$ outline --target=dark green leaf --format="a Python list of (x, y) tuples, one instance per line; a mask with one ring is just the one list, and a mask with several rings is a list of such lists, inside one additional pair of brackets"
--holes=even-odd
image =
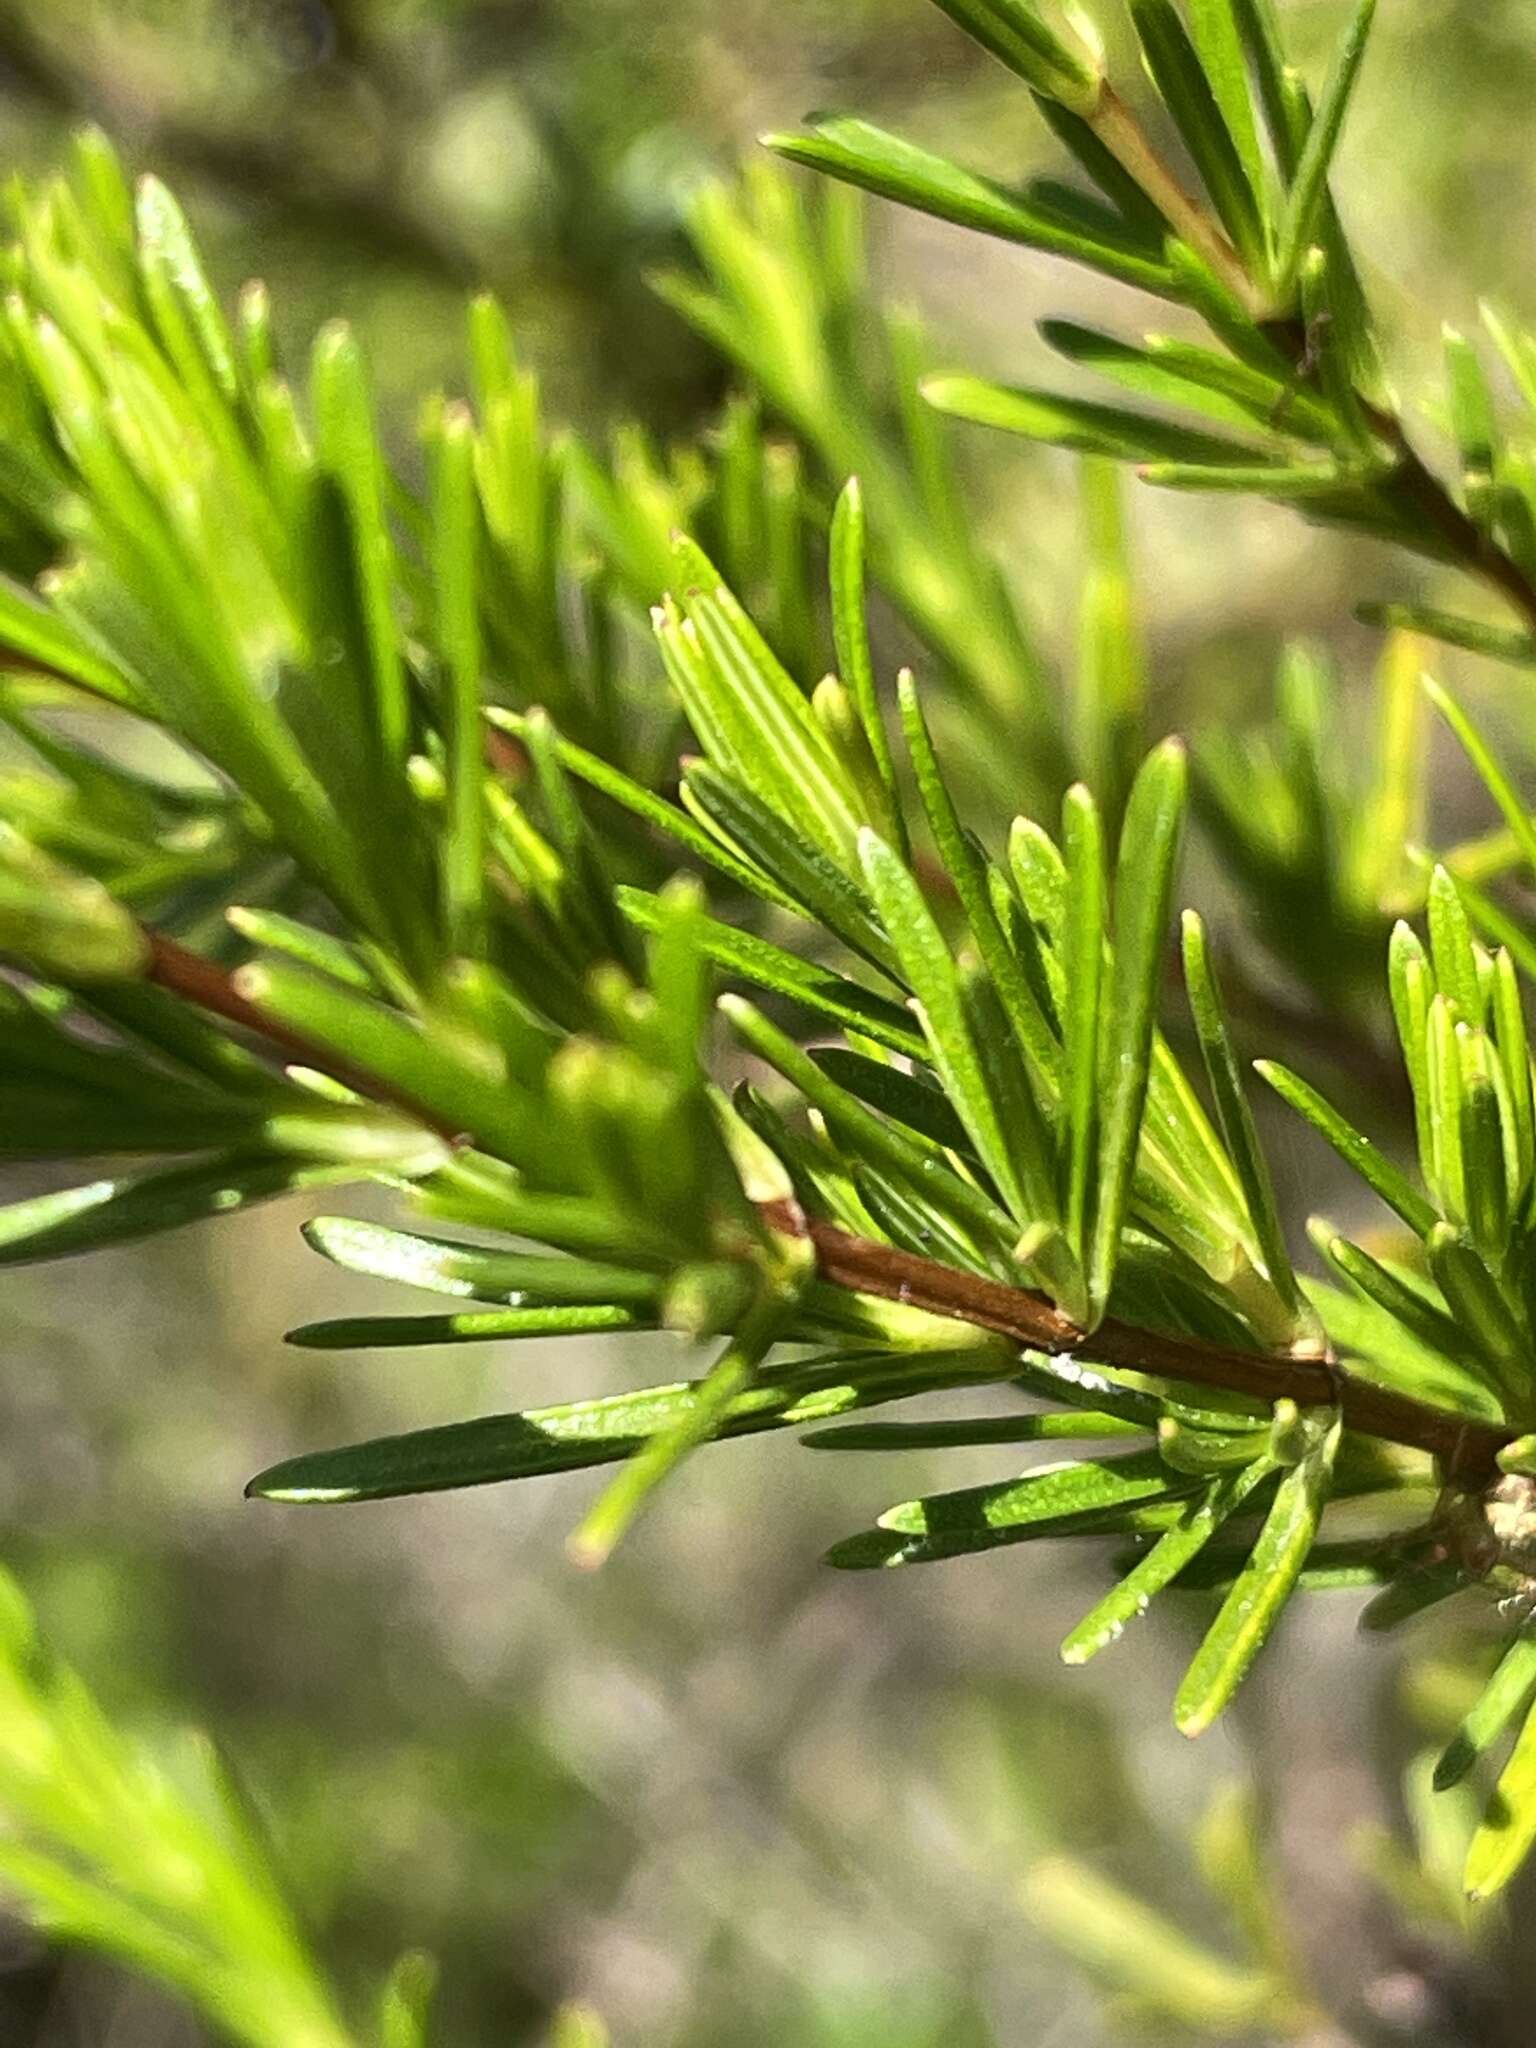
[(1068, 42), (1049, 29), (1032, 0), (936, 0), (946, 14), (971, 37), (1037, 91), (1075, 111), (1090, 112), (1098, 98), (1102, 80), (1090, 53), (1075, 39)]
[(287, 1333), (286, 1341), (299, 1348), (324, 1350), (347, 1349), (386, 1349), (622, 1331), (650, 1327), (655, 1320), (630, 1307), (595, 1305), (492, 1309), (440, 1315), (357, 1317), (324, 1321), (301, 1326)]
[[(253, 1496), (297, 1503), (322, 1503), (384, 1498), (584, 1468), (621, 1459), (689, 1414), (698, 1394), (695, 1384), (684, 1382), (515, 1414), (492, 1416), (292, 1458), (256, 1476), (246, 1490)], [(928, 1370), (910, 1358), (884, 1372), (878, 1359), (854, 1376), (837, 1374), (835, 1360), (816, 1371), (761, 1381), (734, 1397), (719, 1434), (732, 1435), (813, 1424), (865, 1406), (957, 1382), (957, 1353), (933, 1360)]]
[(1086, 1410), (931, 1422), (846, 1425), (809, 1434), (801, 1440), (811, 1448), (842, 1451), (882, 1452), (1065, 1440), (1117, 1438), (1145, 1434), (1139, 1425), (1112, 1414)]
[(1170, 1500), (1194, 1487), (1195, 1482), (1167, 1470), (1154, 1452), (1135, 1452), (1123, 1456), (1037, 1469), (1018, 1480), (900, 1503), (879, 1518), (879, 1527), (835, 1546), (826, 1560), (837, 1567), (854, 1569), (943, 1560), (1037, 1537), (1124, 1526), (1125, 1514)]

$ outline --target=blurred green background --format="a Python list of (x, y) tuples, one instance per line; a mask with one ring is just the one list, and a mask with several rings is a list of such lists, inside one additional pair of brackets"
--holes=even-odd
[[(933, 1475), (930, 1459), (809, 1459), (776, 1438), (699, 1458), (601, 1578), (574, 1573), (561, 1553), (587, 1479), (338, 1511), (244, 1504), (246, 1475), (298, 1447), (639, 1381), (644, 1344), (374, 1360), (284, 1351), (285, 1326), (384, 1302), (303, 1252), (291, 1207), (6, 1281), (0, 1401), (0, 1536), (57, 1644), (126, 1715), (207, 1723), (253, 1791), (317, 1941), (346, 1982), (418, 1943), (442, 1959), (439, 2040), (468, 2048), (539, 2042), (562, 1999), (589, 2000), (621, 2042), (663, 2048), (792, 2043), (812, 2048), (1056, 2048), (1117, 2038), (1102, 1999), (1021, 1914), (1017, 1883), (1036, 1855), (1066, 1845), (1222, 1941), (1179, 1853), (1213, 1781), (1258, 1772), (1274, 1807), (1280, 1876), (1317, 1978), (1362, 2016), (1352, 2041), (1527, 2042), (1531, 1965), (1508, 1939), (1469, 1965), (1386, 1914), (1349, 1848), (1359, 1823), (1392, 1817), (1417, 1689), (1383, 1646), (1356, 1644), (1352, 1603), (1304, 1608), (1233, 1718), (1195, 1757), (1166, 1726), (1176, 1619), (1067, 1679), (1052, 1646), (1093, 1594), (1092, 1569), (1044, 1549), (890, 1580), (833, 1577), (817, 1565), (824, 1545)], [(917, 0), (0, 0), (0, 163), (45, 170), (87, 117), (181, 190), (224, 289), (262, 275), (292, 337), (341, 312), (361, 327), (403, 448), (421, 394), (461, 382), (463, 292), (478, 281), (502, 291), (555, 411), (590, 428), (627, 413), (683, 434), (729, 393), (729, 372), (647, 290), (647, 270), (683, 258), (678, 195), (811, 107), (853, 106), (1008, 176), (1048, 165), (1050, 143), (1014, 85)], [(1536, 317), (1528, 228), (1536, 206), (1536, 30), (1528, 0), (1388, 0), (1337, 184), (1410, 391), (1429, 373), (1442, 317), (1469, 324), (1485, 291)], [(1313, 630), (1362, 668), (1374, 638), (1348, 621), (1374, 559), (1267, 509), (1138, 497), (1133, 512), (1160, 725), (1252, 715), (1281, 631)], [(1114, 323), (1110, 296), (1051, 265), (880, 208), (872, 216), (880, 293), (919, 305), (955, 360), (1010, 374), (1044, 363), (1032, 325), (1048, 311)], [(175, 2048), (203, 2037), (143, 1986), (0, 1925), (0, 2043), (6, 2048)], [(977, 450), (976, 515), (1001, 538), (1045, 647), (1070, 651), (1077, 529), (1065, 458)], [(1341, 22), (1337, 0), (1281, 0), (1293, 43), (1316, 68)], [(1328, 1206), (1311, 1152), (1291, 1173), (1297, 1208)], [(996, 1471), (983, 1454), (945, 1454), (948, 1484)]]

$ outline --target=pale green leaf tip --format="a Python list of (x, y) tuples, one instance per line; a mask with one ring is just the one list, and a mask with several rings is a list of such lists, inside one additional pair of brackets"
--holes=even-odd
[(355, 334), (350, 322), (339, 316), (324, 322), (317, 336), (314, 346), (314, 359), (317, 364), (328, 366), (356, 353), (357, 347)]
[(161, 222), (168, 216), (179, 212), (176, 200), (167, 185), (155, 173), (143, 173), (137, 181), (135, 190), (136, 210), (141, 228), (158, 218)]
[(568, 1561), (579, 1570), (594, 1574), (607, 1563), (617, 1545), (619, 1531), (598, 1533), (583, 1526), (569, 1534), (564, 1547)]

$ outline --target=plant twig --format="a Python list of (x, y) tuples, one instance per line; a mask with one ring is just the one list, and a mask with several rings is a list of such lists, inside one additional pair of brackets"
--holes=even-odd
[[(1022, 1346), (1056, 1356), (1081, 1352), (1097, 1362), (1266, 1399), (1288, 1398), (1302, 1405), (1337, 1405), (1351, 1430), (1435, 1455), (1450, 1476), (1470, 1485), (1493, 1475), (1498, 1452), (1517, 1432), (1429, 1406), (1362, 1380), (1329, 1358), (1301, 1355), (1267, 1355), (1107, 1320), (1090, 1334), (1073, 1324), (1044, 1296), (952, 1268), (808, 1219), (793, 1202), (766, 1203), (764, 1211), (775, 1228), (810, 1239), (821, 1279), (843, 1289), (908, 1304), (1011, 1338)], [(225, 970), (157, 931), (147, 930), (151, 980), (365, 1095), (385, 1097), (456, 1143), (474, 1134), (448, 1133), (414, 1104), (286, 1028), (240, 995)]]
[(1095, 109), (1084, 117), (1097, 137), (1138, 184), (1177, 235), (1193, 249), (1256, 321), (1267, 319), (1272, 309), (1265, 294), (1252, 278), (1236, 249), (1205, 207), (1191, 194), (1150, 138), (1138, 117), (1114, 88), (1105, 83)]
[(390, 1089), (375, 1076), (356, 1067), (328, 1049), (314, 1045), (248, 1001), (221, 967), (160, 931), (141, 926), (150, 952), (147, 980), (260, 1039), (282, 1053), (366, 1098), (388, 1101), (455, 1146), (465, 1142), (465, 1134), (447, 1128), (415, 1102)]
[(1080, 1352), (1100, 1363), (1255, 1396), (1268, 1402), (1287, 1397), (1302, 1405), (1338, 1405), (1348, 1428), (1435, 1455), (1455, 1477), (1468, 1481), (1492, 1473), (1498, 1452), (1516, 1433), (1497, 1425), (1465, 1419), (1364, 1381), (1328, 1358), (1249, 1352), (1191, 1337), (1178, 1337), (1109, 1319), (1089, 1335), (1074, 1325), (1044, 1296), (970, 1274), (801, 1218), (798, 1222), (779, 1205), (773, 1220), (808, 1236), (815, 1247), (820, 1276), (834, 1285), (919, 1307), (1013, 1338), (1023, 1346), (1057, 1356)]

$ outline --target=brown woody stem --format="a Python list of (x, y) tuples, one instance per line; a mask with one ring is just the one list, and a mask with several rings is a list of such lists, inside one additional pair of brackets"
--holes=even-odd
[[(970, 1274), (806, 1218), (795, 1204), (779, 1202), (764, 1207), (773, 1227), (811, 1241), (820, 1278), (832, 1286), (909, 1305), (1005, 1336), (1023, 1347), (1053, 1355), (1082, 1353), (1095, 1362), (1274, 1401), (1286, 1397), (1302, 1405), (1338, 1405), (1349, 1429), (1435, 1455), (1450, 1476), (1469, 1484), (1492, 1476), (1498, 1451), (1517, 1434), (1510, 1429), (1463, 1418), (1383, 1389), (1324, 1358), (1265, 1355), (1107, 1320), (1090, 1335), (1071, 1322), (1043, 1295)], [(151, 980), (364, 1095), (384, 1096), (438, 1130), (423, 1110), (294, 1033), (241, 996), (223, 969), (162, 934), (147, 930)]]
[(1046, 1297), (948, 1267), (790, 1214), (778, 1204), (774, 1222), (811, 1238), (821, 1278), (850, 1290), (902, 1302), (1013, 1338), (1022, 1346), (1053, 1355), (1081, 1353), (1095, 1362), (1275, 1401), (1286, 1397), (1302, 1405), (1337, 1405), (1349, 1429), (1435, 1455), (1452, 1475), (1466, 1482), (1492, 1474), (1498, 1452), (1516, 1433), (1497, 1425), (1462, 1418), (1374, 1385), (1331, 1361), (1312, 1357), (1263, 1354), (1145, 1329), (1110, 1319), (1089, 1335), (1072, 1323)]

